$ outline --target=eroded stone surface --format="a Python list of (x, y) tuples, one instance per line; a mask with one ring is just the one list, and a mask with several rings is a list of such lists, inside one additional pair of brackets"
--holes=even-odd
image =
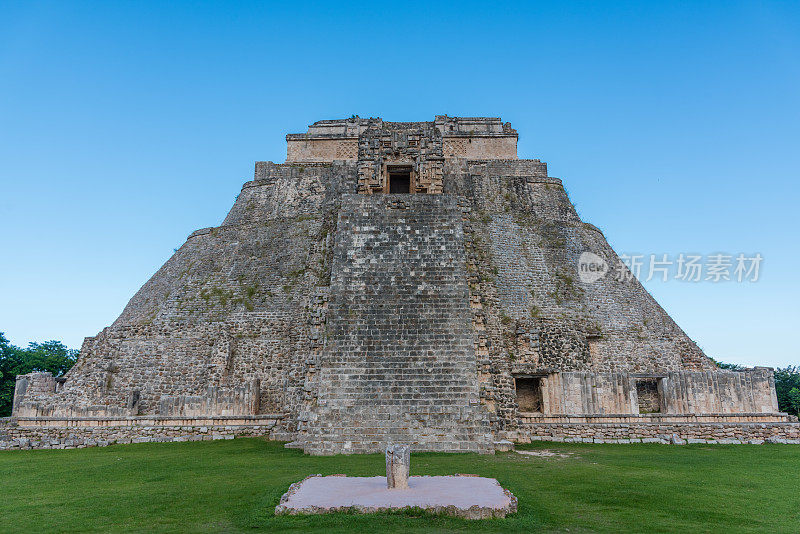
[(314, 475), (292, 485), (276, 507), (275, 514), (315, 514), (354, 510), (361, 513), (371, 513), (417, 507), (433, 512), (472, 519), (497, 518), (516, 512), (518, 502), (511, 492), (503, 489), (495, 479), (473, 476), (414, 476), (409, 478), (409, 489), (388, 489), (386, 477), (355, 477)]
[(393, 444), (386, 447), (386, 469), (387, 487), (390, 489), (408, 489), (408, 482), (410, 471), (410, 459), (411, 447), (406, 445)]

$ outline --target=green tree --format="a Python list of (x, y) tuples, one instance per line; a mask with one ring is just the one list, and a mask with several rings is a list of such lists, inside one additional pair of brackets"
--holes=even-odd
[(717, 361), (712, 358), (710, 358), (718, 367), (724, 370), (728, 370), (735, 371), (744, 370), (747, 368), (743, 365), (721, 362)]
[(28, 348), (22, 349), (11, 344), (1, 331), (0, 334), (0, 417), (9, 416), (13, 405), (13, 398), (17, 375), (40, 371), (49, 371), (55, 376), (61, 376), (73, 366), (77, 360), (79, 351), (67, 348), (64, 344), (58, 341), (49, 341), (42, 343), (29, 343)]
[(790, 408), (796, 414), (800, 413), (800, 389), (794, 386), (789, 392), (788, 396), (789, 400)]
[(19, 349), (9, 343), (1, 331), (0, 334), (0, 416), (6, 416), (10, 415), (17, 371), (20, 367)]
[(774, 372), (776, 390), (779, 407), (781, 411), (795, 415), (800, 415), (800, 366), (788, 366), (785, 368), (779, 368)]

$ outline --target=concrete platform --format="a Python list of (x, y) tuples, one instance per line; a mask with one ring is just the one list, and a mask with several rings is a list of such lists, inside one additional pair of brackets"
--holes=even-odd
[(410, 508), (420, 508), (428, 511), (470, 519), (500, 518), (517, 511), (517, 500), (511, 492), (502, 488), (495, 479), (466, 475), (442, 476), (413, 476), (409, 478), (409, 490), (387, 489), (386, 477), (349, 477), (342, 475), (323, 476), (313, 475), (292, 485), (282, 498), (275, 510), (275, 514), (318, 514), (342, 511), (354, 511), (362, 513), (373, 513)]

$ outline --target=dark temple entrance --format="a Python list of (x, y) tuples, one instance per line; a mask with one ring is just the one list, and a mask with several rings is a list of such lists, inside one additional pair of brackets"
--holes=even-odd
[(389, 183), (389, 193), (394, 193), (409, 194), (411, 191), (411, 166), (393, 166), (387, 168)]
[(659, 389), (659, 380), (656, 378), (636, 378), (636, 387), (639, 411), (640, 414), (649, 413), (660, 413), (662, 401)]
[(542, 396), (541, 377), (515, 377), (515, 381), (516, 397), (520, 412), (534, 412), (541, 413), (543, 404)]

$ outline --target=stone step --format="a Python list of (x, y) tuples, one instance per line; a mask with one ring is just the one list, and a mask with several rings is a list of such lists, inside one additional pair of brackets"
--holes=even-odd
[[(486, 415), (479, 403), (479, 389), (466, 270), (461, 211), (455, 198), (444, 195), (408, 197), (409, 204), (421, 203), (420, 209), (393, 210), (381, 196), (344, 196), (335, 237), (331, 286), (329, 294), (328, 323), (330, 339), (320, 359), (318, 401), (309, 420), (305, 450), (313, 454), (331, 454), (337, 452), (378, 452), (390, 441), (411, 442), (417, 450), (493, 451)], [(357, 257), (350, 254), (354, 246), (358, 247)]]

